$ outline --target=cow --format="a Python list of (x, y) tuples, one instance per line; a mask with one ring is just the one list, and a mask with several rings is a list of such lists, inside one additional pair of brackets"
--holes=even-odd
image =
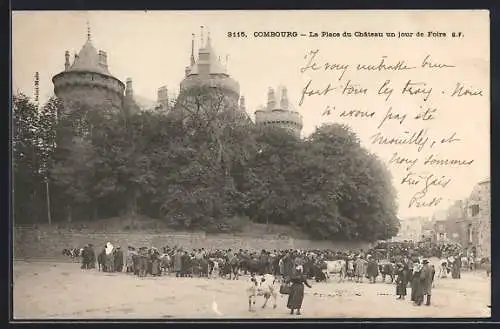
[(347, 273), (347, 264), (345, 260), (341, 259), (340, 260), (328, 261), (324, 261), (323, 269), (322, 269), (328, 281), (329, 277), (330, 279), (330, 274), (339, 274), (339, 282), (343, 281), (345, 277), (346, 279)]
[(221, 273), (221, 268), (223, 265), (223, 260), (218, 258), (211, 258), (209, 259), (208, 274), (208, 278), (216, 278), (220, 277)]
[(162, 253), (159, 258), (160, 260), (160, 271), (161, 271), (167, 274), (168, 273), (170, 272), (172, 265), (172, 258), (166, 253)]
[(465, 270), (464, 271), (472, 269), (470, 267), (470, 259), (468, 257), (462, 256), (464, 257), (460, 257), (461, 263), (461, 270)]
[(491, 263), (489, 259), (490, 258), (482, 258), (479, 263), (480, 263), (481, 268), (485, 269), (487, 277), (489, 277), (491, 273)]
[(277, 299), (278, 293), (276, 285), (276, 278), (273, 274), (256, 275), (251, 276), (247, 289), (248, 303), (250, 312), (254, 311), (252, 307), (256, 302), (257, 296), (263, 296), (265, 300), (263, 305), (261, 307), (263, 310), (266, 306), (268, 301), (272, 296), (273, 302), (273, 308), (275, 309), (277, 306)]
[(246, 257), (241, 260), (240, 264), (241, 268), (245, 273), (246, 275), (247, 271), (251, 275), (259, 274), (263, 273), (264, 270), (261, 265), (262, 265), (260, 261), (257, 257)]
[(394, 283), (395, 271), (396, 269), (394, 263), (390, 262), (388, 263), (382, 263), (378, 265), (379, 271), (382, 277), (382, 282), (386, 283), (385, 282), (386, 276), (389, 276), (391, 280), (392, 281), (389, 282)]
[(449, 273), (450, 273), (451, 269), (450, 263), (448, 259), (443, 259), (441, 260), (440, 261), (440, 265), (438, 274), (438, 278), (446, 278)]
[(83, 250), (83, 248), (66, 248), (64, 249), (63, 249), (62, 253), (64, 256), (71, 257), (72, 260), (74, 260), (79, 257), (81, 257)]

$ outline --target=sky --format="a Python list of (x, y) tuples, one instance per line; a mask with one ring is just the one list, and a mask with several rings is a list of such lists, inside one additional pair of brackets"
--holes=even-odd
[[(261, 105), (266, 104), (268, 87), (287, 86), (291, 104), (303, 115), (304, 127), (301, 135), (306, 136), (323, 123), (337, 122), (349, 124), (358, 135), (363, 145), (382, 159), (391, 171), (398, 198), (400, 216), (429, 216), (458, 199), (467, 198), (475, 184), (489, 176), (490, 149), (489, 116), (489, 28), (488, 13), (484, 11), (421, 11), (363, 11), (246, 11), (167, 12), (163, 11), (93, 12), (14, 12), (12, 18), (12, 92), (22, 92), (32, 97), (35, 71), (40, 73), (40, 97), (42, 103), (53, 95), (52, 76), (64, 70), (64, 52), (69, 49), (71, 56), (80, 50), (87, 38), (87, 21), (90, 28), (94, 46), (107, 52), (109, 71), (122, 81), (132, 77), (135, 95), (155, 101), (158, 87), (166, 85), (171, 95), (177, 93), (190, 57), (192, 32), (196, 34), (195, 49), (200, 47), (200, 26), (205, 26), (204, 36), (209, 29), (215, 53), (223, 59), (228, 55), (227, 69), (230, 75), (239, 82), (241, 95), (245, 96), (247, 110), (251, 115)], [(312, 32), (395, 32), (411, 32), (413, 37), (393, 38), (381, 37), (257, 38), (252, 34), (261, 31), (294, 31), (308, 35)], [(425, 147), (419, 152), (415, 146), (381, 145), (373, 142), (373, 136), (378, 133), (388, 136), (401, 136), (427, 128), (427, 134), (438, 140), (459, 138), (457, 142), (441, 144), (432, 150)], [(378, 64), (384, 55), (387, 62), (393, 64), (401, 60), (420, 68), (406, 72), (362, 72), (354, 70), (356, 64)], [(425, 178), (432, 174), (446, 187), (431, 187), (423, 200), (442, 197), (440, 204), (421, 207), (409, 206), (409, 200), (425, 186)], [(348, 72), (340, 78), (340, 71), (308, 70), (301, 72), (307, 61), (306, 55), (312, 50), (318, 50), (315, 58), (318, 65), (325, 63), (349, 64)], [(435, 92), (424, 102), (422, 95), (413, 96), (398, 94), (408, 80), (427, 83)], [(429, 167), (421, 164), (431, 153), (440, 158), (474, 161), (468, 166)], [(328, 83), (338, 88), (327, 95), (306, 97), (299, 107), (302, 91), (310, 79), (310, 89), (323, 90)], [(457, 83), (482, 91), (482, 96), (449, 97)], [(418, 162), (409, 170), (390, 161), (395, 152), (407, 158), (419, 158)], [(389, 79), (396, 89), (388, 101), (376, 94), (381, 82)], [(369, 89), (367, 95), (337, 94), (349, 82)], [(375, 111), (375, 118), (339, 117), (343, 110)], [(389, 108), (407, 116), (401, 124), (394, 119), (386, 121), (377, 129)], [(436, 109), (433, 121), (409, 120), (424, 109)], [(434, 63), (445, 63), (453, 67), (420, 69), (426, 55)], [(401, 180), (409, 174), (420, 178), (419, 184), (412, 187)], [(227, 32), (241, 32), (247, 33), (247, 38), (227, 38)], [(448, 37), (427, 37), (428, 32), (446, 32)], [(334, 115), (322, 115), (327, 106), (335, 107)], [(452, 32), (462, 32), (459, 38), (450, 38)], [(415, 38), (416, 31), (423, 32), (425, 37)]]

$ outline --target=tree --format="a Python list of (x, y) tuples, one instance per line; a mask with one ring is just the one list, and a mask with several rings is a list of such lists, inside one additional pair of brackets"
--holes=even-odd
[(64, 103), (52, 98), (40, 110), (24, 95), (14, 96), (14, 192), (16, 221), (46, 221), (47, 204), (51, 202), (55, 220), (93, 219), (122, 215), (132, 217), (141, 214), (160, 218), (171, 226), (184, 229), (203, 229), (210, 232), (234, 231), (241, 229), (244, 217), (260, 223), (290, 225), (301, 229), (316, 239), (340, 239), (373, 240), (389, 238), (397, 233), (399, 222), (397, 218), (396, 196), (389, 172), (380, 159), (362, 147), (357, 136), (349, 127), (336, 124), (322, 125), (308, 138), (300, 140), (285, 130), (256, 126), (238, 109), (233, 96), (221, 89), (203, 86), (182, 91), (170, 113), (142, 112), (132, 115), (114, 112), (111, 108), (75, 103)]
[(37, 134), (38, 108), (26, 95), (23, 94), (13, 95), (13, 119), (12, 123), (13, 133), (12, 145), (13, 153), (13, 183), (14, 219), (16, 223), (36, 222), (40, 216), (39, 208), (40, 210), (41, 195), (40, 184), (42, 177), (40, 170), (40, 160), (39, 143)]

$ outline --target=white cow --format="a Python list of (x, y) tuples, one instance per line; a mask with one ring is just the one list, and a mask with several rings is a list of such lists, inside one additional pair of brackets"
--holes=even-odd
[(448, 273), (449, 265), (448, 259), (441, 259), (440, 262), (438, 277), (439, 278), (446, 278)]
[(252, 305), (255, 305), (257, 296), (264, 296), (265, 300), (261, 308), (265, 308), (269, 299), (272, 297), (273, 299), (273, 308), (277, 308), (277, 289), (276, 285), (277, 281), (274, 275), (268, 274), (260, 276), (252, 276), (248, 284), (247, 291), (249, 311), (253, 311)]
[(163, 272), (167, 273), (170, 271), (172, 262), (172, 259), (168, 254), (164, 253), (162, 254), (161, 254), (159, 258), (160, 260), (160, 268)]
[(346, 279), (347, 273), (347, 265), (346, 261), (341, 259), (342, 260), (326, 261), (325, 260), (326, 267), (327, 268), (323, 270), (323, 272), (328, 280), (330, 278), (330, 274), (338, 274), (339, 276), (339, 282), (343, 281), (345, 277)]
[[(212, 266), (211, 271), (211, 275), (209, 275), (209, 278), (219, 278), (220, 276), (220, 266), (221, 260), (216, 258), (211, 258)], [(209, 273), (210, 271), (210, 265), (209, 267)]]

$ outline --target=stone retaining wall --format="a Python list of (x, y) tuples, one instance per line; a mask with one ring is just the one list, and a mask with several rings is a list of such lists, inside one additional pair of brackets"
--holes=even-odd
[(269, 250), (294, 248), (303, 249), (353, 249), (368, 248), (368, 243), (335, 243), (323, 241), (315, 241), (263, 236), (259, 238), (253, 237), (241, 237), (230, 235), (207, 235), (203, 233), (190, 233), (168, 232), (164, 233), (134, 232), (96, 233), (83, 230), (76, 231), (64, 230), (45, 230), (29, 228), (15, 228), (13, 234), (13, 254), (15, 259), (40, 258), (61, 258), (63, 248), (81, 247), (88, 243), (92, 243), (97, 249), (109, 241), (115, 245), (119, 245), (123, 248), (131, 245), (136, 247), (145, 246), (155, 246), (159, 247), (179, 245), (188, 248), (214, 248), (225, 249), (230, 248), (234, 250), (243, 249), (249, 249), (258, 250), (265, 249)]

